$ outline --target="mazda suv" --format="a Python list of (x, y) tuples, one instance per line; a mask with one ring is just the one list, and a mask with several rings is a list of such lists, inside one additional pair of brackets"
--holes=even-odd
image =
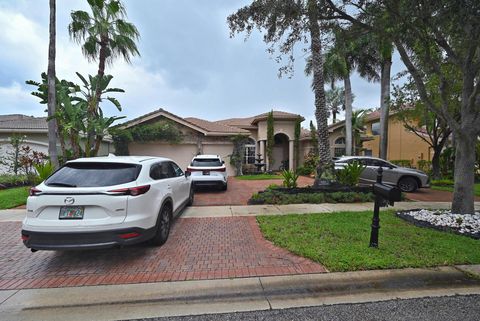
[(26, 247), (36, 250), (86, 249), (97, 248), (105, 248), (138, 243), (149, 240), (154, 244), (161, 245), (167, 241), (172, 221), (186, 205), (192, 204), (194, 196), (189, 175), (183, 172), (177, 164), (170, 159), (157, 157), (125, 156), (109, 156), (105, 157), (82, 158), (68, 162), (39, 185), (31, 189), (26, 208), (27, 212), (22, 227), (21, 236)]

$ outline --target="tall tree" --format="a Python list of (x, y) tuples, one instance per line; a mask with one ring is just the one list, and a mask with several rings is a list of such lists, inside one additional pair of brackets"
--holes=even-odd
[[(474, 190), (475, 146), (480, 134), (480, 36), (480, 26), (478, 17), (480, 13), (480, 2), (476, 1), (427, 0), (420, 2), (388, 0), (373, 3), (362, 1), (343, 1), (336, 3), (332, 0), (325, 0), (335, 15), (364, 27), (380, 34), (387, 32), (399, 53), (401, 58), (417, 87), (419, 95), (427, 108), (442, 117), (451, 129), (455, 138), (456, 150), (454, 179), (455, 183), (452, 207), (453, 212), (463, 214), (474, 212)], [(460, 117), (458, 120), (450, 107), (449, 98), (453, 89), (445, 73), (452, 68), (461, 74), (462, 84), (460, 107)], [(362, 15), (373, 16), (381, 10), (387, 17), (388, 24), (381, 26), (370, 23), (361, 17), (352, 15), (345, 5), (353, 4)], [(426, 80), (433, 75), (439, 78), (438, 90), (442, 101), (438, 104), (428, 94), (426, 87)]]
[(316, 127), (314, 126), (313, 121), (310, 121), (309, 128), (310, 128), (311, 142), (311, 143), (313, 147), (312, 151), (315, 157), (318, 157), (319, 153), (318, 150), (318, 139)]
[(296, 44), (310, 43), (307, 49), (312, 57), (313, 87), (315, 102), (315, 114), (317, 125), (318, 146), (320, 159), (317, 169), (317, 180), (326, 175), (331, 174), (332, 166), (328, 134), (328, 112), (325, 101), (322, 49), (321, 28), (320, 21), (323, 1), (313, 0), (255, 0), (250, 4), (240, 9), (227, 18), (232, 37), (237, 33), (246, 32), (247, 38), (255, 28), (264, 31), (264, 42), (270, 45), (269, 52), (274, 54), (276, 44), (280, 53), (276, 60), (282, 61), (282, 56), (287, 56), (288, 63), (280, 68), (280, 74), (293, 71), (293, 63), (294, 59), (293, 50)]
[[(102, 80), (105, 73), (106, 64), (113, 63), (114, 59), (120, 56), (128, 63), (132, 56), (140, 55), (136, 43), (139, 38), (139, 33), (135, 25), (126, 21), (126, 11), (121, 1), (117, 0), (87, 0), (93, 15), (85, 11), (72, 11), (71, 16), (72, 20), (68, 27), (69, 34), (73, 40), (82, 45), (82, 51), (87, 60), (98, 61), (98, 67), (97, 78)], [(98, 113), (98, 106), (100, 102), (102, 89), (97, 87), (88, 110), (89, 114), (93, 115)], [(94, 145), (93, 139), (95, 132), (87, 132), (88, 140), (92, 149)], [(92, 152), (87, 149), (86, 154), (88, 155)]]
[(48, 110), (48, 149), (51, 162), (55, 169), (59, 167), (57, 148), (57, 130), (56, 119), (54, 118), (56, 107), (56, 82), (55, 69), (56, 47), (56, 4), (55, 0), (49, 0), (50, 15), (49, 24), (49, 39), (48, 62), (47, 78), (48, 80), (48, 104), (47, 102)]

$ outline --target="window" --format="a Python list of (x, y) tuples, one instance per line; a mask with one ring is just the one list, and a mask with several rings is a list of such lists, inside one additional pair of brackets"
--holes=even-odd
[(343, 156), (345, 153), (345, 148), (341, 147), (335, 147), (334, 150), (334, 157), (336, 157)]
[(218, 167), (222, 166), (222, 163), (219, 158), (196, 158), (192, 161), (191, 166), (196, 167)]
[(372, 156), (372, 150), (371, 149), (368, 149), (364, 150), (364, 156)]
[(246, 164), (254, 164), (255, 162), (256, 146), (255, 142), (251, 137), (250, 139), (249, 137), (248, 142), (245, 146), (245, 156), (243, 160), (243, 163)]
[(93, 187), (110, 186), (128, 183), (136, 180), (141, 169), (141, 165), (118, 163), (79, 162), (67, 164), (52, 175), (46, 182), (47, 186), (85, 187)]
[(373, 122), (371, 126), (372, 130), (372, 134), (375, 135), (380, 135), (380, 124), (379, 122), (375, 122), (374, 124)]
[(175, 176), (180, 177), (178, 176), (183, 176), (184, 174), (182, 170), (176, 163), (170, 162), (171, 167), (172, 166), (174, 173), (175, 171)]
[(336, 139), (334, 143), (336, 145), (344, 145), (346, 144), (345, 137), (340, 137)]
[(164, 163), (159, 163), (152, 165), (151, 169), (150, 170), (150, 177), (155, 180), (170, 178), (177, 176), (170, 162), (166, 163), (167, 162)]

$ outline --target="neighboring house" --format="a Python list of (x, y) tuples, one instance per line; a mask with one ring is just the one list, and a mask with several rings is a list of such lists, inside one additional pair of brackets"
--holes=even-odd
[[(182, 118), (163, 109), (160, 109), (122, 124), (120, 128), (127, 129), (136, 126), (168, 120), (174, 123), (183, 132), (183, 140), (177, 144), (170, 144), (162, 141), (142, 142), (132, 141), (128, 146), (129, 154), (134, 155), (143, 155), (162, 156), (174, 159), (184, 170), (194, 156), (200, 154), (213, 154), (221, 156), (225, 161), (229, 174), (234, 176), (234, 170), (230, 163), (230, 156), (233, 151), (233, 145), (232, 138), (238, 135), (245, 135), (250, 137), (245, 149), (244, 164), (254, 164), (258, 153), (263, 160), (268, 163), (266, 159), (267, 121), (268, 112), (251, 117), (243, 118), (234, 118), (216, 121), (210, 121), (192, 117)], [(299, 115), (280, 111), (273, 111), (274, 123), (274, 134), (275, 144), (273, 149), (274, 163), (266, 165), (273, 170), (278, 170), (287, 160), (289, 169), (293, 169), (294, 161), (294, 135), (295, 121), (299, 118), (303, 121), (303, 117)], [(308, 140), (304, 134), (300, 141), (300, 150), (301, 156), (309, 151)], [(303, 157), (301, 157), (300, 164), (303, 163)]]
[[(48, 129), (46, 117), (36, 117), (17, 114), (10, 115), (0, 115), (0, 158), (4, 159), (8, 151), (13, 149), (10, 143), (10, 137), (15, 134), (24, 136), (24, 141), (23, 145), (27, 145), (36, 151), (48, 154)], [(114, 150), (113, 147), (109, 141), (104, 141), (104, 142), (99, 153), (101, 155), (105, 155)], [(0, 163), (0, 174), (8, 172), (8, 166), (2, 165)]]
[[(429, 145), (416, 135), (405, 128), (402, 122), (398, 120), (392, 114), (389, 116), (388, 131), (388, 141), (387, 160), (410, 160), (414, 166), (420, 160), (431, 160), (433, 153)], [(365, 132), (361, 134), (362, 149), (359, 154), (366, 156), (372, 156), (379, 157), (380, 125), (380, 114), (378, 110), (367, 115), (365, 121)], [(333, 156), (341, 156), (345, 154), (345, 141), (344, 120), (329, 126), (331, 151)]]

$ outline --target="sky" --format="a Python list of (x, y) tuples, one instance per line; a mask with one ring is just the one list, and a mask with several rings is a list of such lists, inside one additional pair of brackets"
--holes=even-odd
[[(182, 117), (195, 117), (211, 120), (216, 120), (234, 117), (247, 117), (266, 112), (272, 109), (300, 114), (307, 119), (301, 126), (308, 127), (309, 120), (314, 120), (314, 97), (310, 87), (311, 79), (303, 74), (305, 58), (299, 47), (293, 77), (278, 78), (279, 65), (267, 51), (260, 32), (254, 32), (247, 41), (242, 33), (231, 39), (226, 20), (227, 16), (247, 4), (248, 0), (211, 0), (207, 1), (185, 0), (123, 0), (128, 15), (127, 20), (135, 24), (141, 35), (138, 45), (141, 56), (133, 58), (130, 65), (120, 59), (116, 60), (113, 65), (107, 67), (106, 73), (114, 76), (110, 86), (122, 88), (127, 92), (116, 96), (123, 106), (120, 113), (106, 101), (102, 108), (107, 115), (121, 115), (131, 119), (161, 108)], [(49, 8), (47, 0), (0, 0), (0, 95), (0, 115), (17, 113), (36, 116), (44, 116), (45, 105), (40, 105), (37, 98), (30, 94), (35, 88), (25, 84), (26, 79), (39, 80), (41, 72), (47, 70)], [(72, 10), (88, 10), (87, 0), (57, 0), (57, 52), (56, 67), (57, 77), (81, 83), (74, 72), (79, 72), (84, 75), (96, 73), (97, 64), (89, 61), (82, 55), (80, 45), (70, 40), (67, 29)], [(378, 83), (370, 83), (353, 73), (352, 86), (355, 97), (354, 108), (374, 108), (379, 106), (380, 87)], [(392, 69), (392, 76), (405, 68), (395, 54)]]

